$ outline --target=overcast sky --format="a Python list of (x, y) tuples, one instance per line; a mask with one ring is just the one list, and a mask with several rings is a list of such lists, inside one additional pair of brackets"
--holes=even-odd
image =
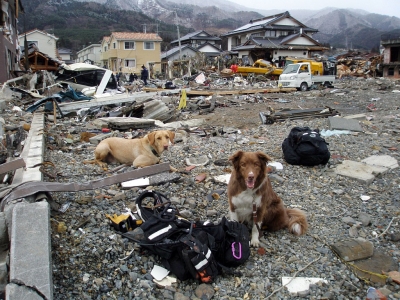
[(307, 9), (318, 10), (326, 7), (362, 9), (371, 13), (374, 13), (392, 16), (400, 17), (400, 0), (328, 0), (283, 0), (277, 1), (255, 0), (229, 0), (250, 8), (257, 8), (265, 10), (276, 9), (283, 11), (289, 11), (293, 9)]

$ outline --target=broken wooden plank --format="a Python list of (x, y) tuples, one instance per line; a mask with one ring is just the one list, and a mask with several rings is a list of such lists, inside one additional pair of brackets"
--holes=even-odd
[(12, 161), (4, 163), (0, 165), (0, 174), (4, 174), (10, 171), (13, 171), (17, 169), (22, 168), (26, 166), (26, 164), (23, 158), (19, 158)]
[(224, 90), (208, 91), (194, 90), (188, 91), (186, 92), (187, 96), (211, 96), (215, 94), (216, 95), (237, 95), (246, 94), (267, 93), (280, 93), (293, 92), (297, 90), (294, 88), (271, 88), (269, 89), (259, 89), (237, 90), (230, 90), (222, 91)]

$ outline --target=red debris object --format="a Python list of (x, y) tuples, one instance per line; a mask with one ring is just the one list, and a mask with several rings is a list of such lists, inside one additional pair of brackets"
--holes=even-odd
[(378, 290), (372, 287), (369, 287), (367, 293), (367, 295), (366, 300), (387, 300), (387, 297)]
[(195, 179), (197, 183), (201, 182), (205, 180), (207, 176), (207, 174), (203, 173), (200, 174), (195, 177)]

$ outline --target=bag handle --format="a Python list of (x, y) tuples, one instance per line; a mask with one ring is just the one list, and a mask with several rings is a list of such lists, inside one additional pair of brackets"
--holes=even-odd
[[(175, 213), (176, 213), (175, 209), (170, 208), (171, 202), (165, 195), (159, 192), (151, 190), (143, 191), (136, 200), (137, 211), (141, 219), (144, 221), (148, 220), (150, 217), (154, 216), (163, 221), (171, 221), (175, 219)], [(153, 205), (154, 205), (152, 210), (149, 208), (143, 207), (143, 198), (153, 198)], [(159, 209), (165, 207), (161, 211)], [(169, 216), (166, 219), (165, 216)]]

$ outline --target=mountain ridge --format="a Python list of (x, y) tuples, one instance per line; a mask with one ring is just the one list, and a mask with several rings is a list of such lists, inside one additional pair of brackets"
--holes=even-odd
[[(181, 36), (189, 32), (200, 30), (204, 30), (213, 35), (220, 35), (243, 25), (254, 19), (284, 12), (276, 10), (245, 11), (246, 7), (237, 4), (231, 1), (221, 0), (156, 0), (22, 0), (26, 13), (29, 17), (20, 22), (20, 33), (37, 27), (43, 30), (53, 30), (53, 33), (60, 37), (59, 44), (63, 47), (70, 48), (75, 51), (90, 43), (98, 43), (103, 37), (113, 31), (131, 31), (142, 32), (145, 28), (150, 32), (158, 32), (163, 39), (162, 50), (168, 50), (170, 40), (178, 39), (176, 26), (179, 25)], [(337, 48), (355, 48), (367, 50), (378, 49), (380, 42), (380, 35), (389, 31), (400, 28), (400, 18), (376, 14), (360, 9), (339, 9), (332, 7), (327, 7), (321, 10), (293, 10), (288, 12), (294, 17), (307, 26), (318, 29), (318, 33), (312, 36), (321, 43)], [(328, 25), (326, 19), (331, 20)]]

